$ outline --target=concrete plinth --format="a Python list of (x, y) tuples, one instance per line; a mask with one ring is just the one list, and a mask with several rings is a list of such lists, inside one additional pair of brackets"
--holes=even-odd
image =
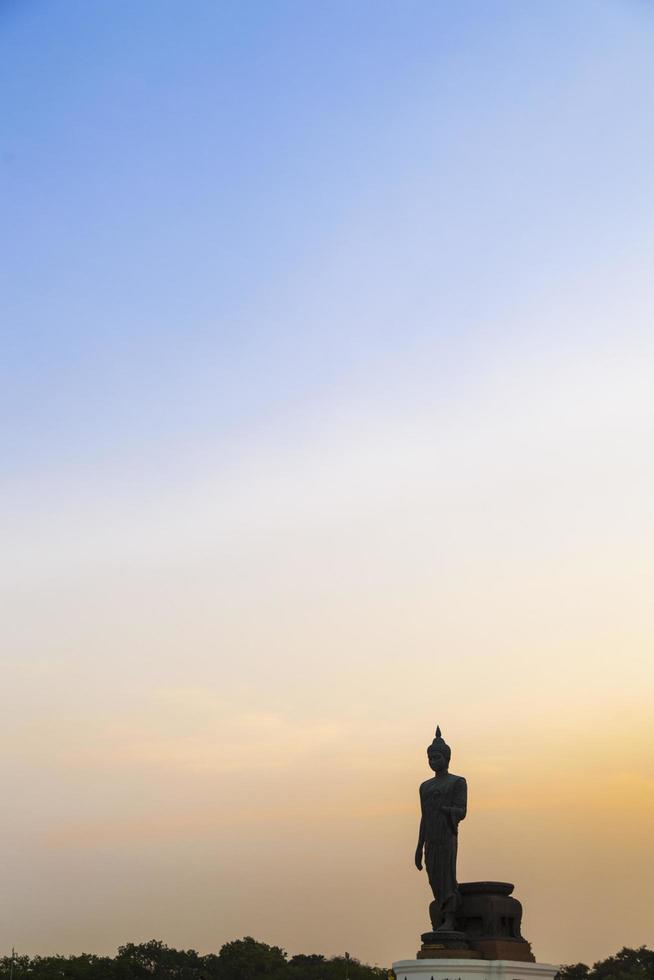
[(393, 969), (397, 980), (553, 980), (558, 970), (557, 966), (542, 963), (506, 960), (493, 960), (458, 958), (447, 959), (445, 958), (431, 959), (404, 960), (393, 963)]

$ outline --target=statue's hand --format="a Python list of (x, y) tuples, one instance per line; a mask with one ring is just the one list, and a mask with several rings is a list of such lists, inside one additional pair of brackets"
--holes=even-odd
[(418, 870), (422, 870), (422, 862), (423, 850), (421, 846), (419, 846), (416, 851), (415, 856), (415, 865)]

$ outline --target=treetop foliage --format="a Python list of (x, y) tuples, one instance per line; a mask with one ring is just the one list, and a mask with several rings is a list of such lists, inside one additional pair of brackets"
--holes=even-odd
[(265, 944), (250, 937), (225, 943), (217, 954), (200, 955), (196, 950), (177, 950), (156, 939), (140, 944), (129, 943), (120, 947), (115, 957), (104, 957), (85, 953), (69, 956), (39, 956), (15, 955), (13, 961), (10, 956), (0, 957), (0, 979), (9, 980), (13, 971), (13, 980), (152, 980), (281, 980), (345, 980), (346, 975), (352, 980), (387, 980), (390, 971), (365, 965), (353, 958), (337, 957), (329, 959), (320, 954), (300, 954), (289, 958), (282, 948)]
[[(389, 970), (360, 963), (357, 959), (343, 956), (328, 958), (321, 954), (298, 954), (289, 958), (281, 947), (268, 945), (249, 937), (225, 943), (218, 953), (201, 955), (194, 950), (177, 950), (156, 939), (140, 944), (129, 943), (120, 947), (114, 957), (91, 954), (42, 956), (17, 955), (0, 957), (0, 980), (88, 980), (260, 980), (353, 980), (388, 980)], [(583, 963), (562, 966), (555, 980), (654, 980), (654, 951), (644, 946), (637, 949), (624, 948), (613, 956), (589, 966)]]
[(591, 967), (583, 963), (574, 964), (562, 967), (557, 976), (556, 980), (654, 980), (654, 950), (642, 946), (636, 949), (624, 948), (614, 955), (596, 963)]

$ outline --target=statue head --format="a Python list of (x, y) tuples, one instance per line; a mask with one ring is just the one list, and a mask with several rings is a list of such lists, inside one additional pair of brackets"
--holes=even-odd
[(430, 768), (436, 773), (446, 770), (449, 765), (451, 754), (451, 750), (442, 737), (440, 727), (437, 727), (434, 740), (427, 749), (428, 760)]

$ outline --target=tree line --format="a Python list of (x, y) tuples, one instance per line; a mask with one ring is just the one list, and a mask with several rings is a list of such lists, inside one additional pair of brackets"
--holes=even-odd
[[(225, 943), (218, 953), (201, 955), (194, 950), (177, 950), (156, 939), (140, 944), (129, 943), (120, 947), (114, 957), (91, 954), (43, 956), (16, 955), (0, 957), (0, 979), (5, 980), (153, 980), (261, 980), (356, 980), (386, 980), (393, 975), (390, 970), (364, 964), (346, 955), (328, 958), (320, 954), (298, 954), (289, 958), (281, 947), (267, 945), (250, 937)], [(654, 980), (654, 951), (644, 946), (637, 949), (624, 948), (614, 955), (591, 966), (581, 963), (561, 967), (556, 980)]]
[(597, 962), (591, 967), (583, 963), (574, 964), (562, 967), (556, 980), (654, 980), (654, 950), (642, 946), (636, 949), (624, 948), (613, 956)]
[(346, 980), (388, 980), (389, 970), (362, 964), (357, 959), (344, 956), (327, 958), (320, 954), (300, 954), (289, 957), (281, 947), (267, 945), (250, 937), (225, 943), (218, 953), (200, 954), (194, 950), (177, 950), (156, 939), (140, 944), (129, 943), (120, 947), (115, 957), (83, 953), (69, 956), (6, 956), (0, 959), (0, 977), (5, 980), (115, 980), (250, 980)]

